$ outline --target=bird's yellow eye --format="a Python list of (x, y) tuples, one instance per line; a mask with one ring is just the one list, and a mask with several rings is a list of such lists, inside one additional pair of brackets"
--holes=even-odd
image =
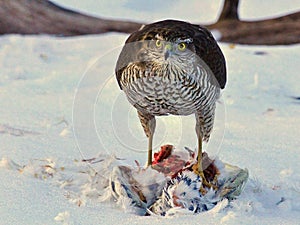
[(156, 40), (156, 45), (157, 47), (161, 47), (162, 45), (162, 41), (160, 40)]
[(178, 48), (180, 51), (184, 51), (186, 48), (186, 44), (182, 42), (178, 44)]

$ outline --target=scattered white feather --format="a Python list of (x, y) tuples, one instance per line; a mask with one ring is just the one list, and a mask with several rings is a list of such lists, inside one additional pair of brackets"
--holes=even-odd
[(54, 220), (58, 222), (59, 222), (63, 225), (70, 225), (74, 224), (70, 222), (70, 213), (67, 211), (59, 213), (58, 214), (54, 219)]

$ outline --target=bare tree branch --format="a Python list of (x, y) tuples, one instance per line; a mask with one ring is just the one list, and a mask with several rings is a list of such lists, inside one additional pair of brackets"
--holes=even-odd
[(16, 33), (23, 34), (50, 34), (68, 36), (91, 34), (99, 34), (107, 32), (126, 32), (124, 33), (132, 32), (138, 29), (142, 25), (139, 23), (123, 21), (108, 20), (94, 17), (75, 12), (58, 6), (46, 0), (0, 0), (0, 34)]

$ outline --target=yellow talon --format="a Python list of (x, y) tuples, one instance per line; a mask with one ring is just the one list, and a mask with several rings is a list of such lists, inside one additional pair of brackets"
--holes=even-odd
[(206, 189), (203, 187), (214, 188), (212, 189), (217, 190), (218, 188), (218, 186), (216, 185), (218, 177), (218, 174), (216, 174), (211, 184), (209, 181), (208, 183), (207, 179), (206, 179), (203, 171), (199, 171), (198, 164), (194, 164), (192, 167), (194, 173), (200, 176), (202, 181), (202, 184), (199, 191), (204, 195), (207, 193)]

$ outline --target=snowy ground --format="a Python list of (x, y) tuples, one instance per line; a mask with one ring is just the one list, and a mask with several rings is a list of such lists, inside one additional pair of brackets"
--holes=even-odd
[[(26, 36), (10, 35), (0, 37), (0, 178), (0, 224), (115, 224), (121, 222), (125, 224), (200, 224), (297, 224), (300, 220), (300, 171), (299, 167), (300, 155), (300, 142), (298, 137), (300, 124), (300, 92), (299, 88), (300, 68), (300, 45), (271, 47), (261, 46), (234, 46), (220, 43), (227, 60), (228, 72), (228, 85), (223, 93), (222, 102), (218, 106), (219, 114), (215, 133), (211, 144), (207, 146), (208, 154), (217, 155), (221, 160), (249, 170), (250, 179), (242, 195), (226, 209), (221, 205), (211, 211), (196, 215), (176, 215), (170, 218), (136, 216), (124, 211), (113, 204), (101, 203), (91, 198), (79, 207), (77, 203), (69, 199), (64, 189), (56, 184), (56, 176), (75, 176), (77, 162), (84, 158), (93, 157), (100, 153), (115, 154), (119, 157), (126, 158), (131, 165), (135, 159), (144, 164), (146, 157), (146, 140), (134, 111), (118, 88), (113, 75), (116, 58), (127, 35), (115, 34), (70, 38), (58, 38), (46, 36)], [(216, 15), (220, 2), (203, 1), (204, 6), (209, 6), (206, 11), (200, 7), (201, 13), (193, 16), (188, 10), (198, 11), (195, 6), (180, 10), (178, 14), (171, 15), (184, 7), (185, 1), (164, 1), (164, 8), (169, 7), (173, 10), (166, 10), (155, 6), (149, 11), (134, 7), (135, 1), (122, 2), (112, 14), (108, 0), (102, 7), (96, 7), (93, 1), (79, 1), (72, 6), (95, 14), (123, 18), (131, 18), (148, 21), (170, 17), (193, 21), (212, 21), (216, 18), (207, 15)], [(193, 117), (183, 118), (158, 118), (158, 128), (155, 140), (156, 147), (166, 143), (172, 143), (178, 146), (195, 147), (194, 121)], [(300, 4), (290, 9), (287, 1), (278, 1), (268, 8), (263, 6), (256, 11), (257, 17), (279, 14), (300, 8)], [(38, 164), (48, 165), (55, 161), (56, 175), (52, 178), (49, 173), (43, 174), (38, 168)], [(253, 5), (247, 6), (246, 0), (242, 5), (241, 12), (252, 12), (258, 1), (251, 1)], [(72, 5), (72, 0), (57, 1), (65, 5)], [(32, 165), (23, 170), (11, 162), (21, 165)]]

